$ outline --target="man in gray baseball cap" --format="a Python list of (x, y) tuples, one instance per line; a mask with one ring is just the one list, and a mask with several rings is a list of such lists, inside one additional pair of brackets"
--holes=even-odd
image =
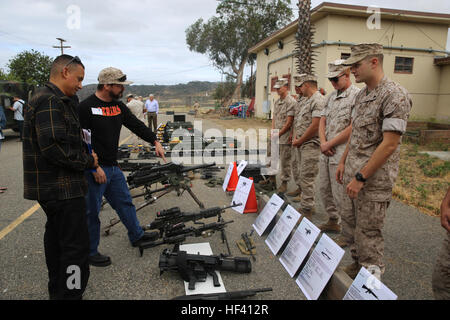
[(80, 103), (79, 107), (80, 121), (82, 128), (91, 130), (92, 147), (97, 152), (99, 160), (99, 166), (94, 172), (86, 171), (85, 176), (88, 183), (88, 192), (86, 200), (90, 247), (89, 263), (94, 266), (103, 267), (111, 265), (111, 258), (98, 252), (100, 237), (100, 225), (99, 214), (101, 207), (103, 195), (115, 210), (128, 232), (128, 239), (134, 248), (144, 241), (149, 241), (159, 238), (157, 233), (144, 232), (139, 222), (125, 178), (117, 162), (117, 157), (120, 133), (123, 125), (139, 137), (155, 146), (156, 154), (165, 160), (163, 147), (157, 139), (156, 134), (152, 131), (130, 111), (120, 99), (124, 90), (124, 85), (132, 83), (126, 80), (126, 76), (121, 70), (111, 67), (102, 70), (98, 76), (99, 83), (95, 93)]

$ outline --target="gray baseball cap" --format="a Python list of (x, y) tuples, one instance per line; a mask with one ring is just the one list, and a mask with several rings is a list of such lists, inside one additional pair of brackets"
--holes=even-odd
[(126, 75), (119, 69), (111, 67), (109, 67), (100, 71), (98, 78), (99, 84), (119, 84), (126, 85), (134, 83), (131, 81), (126, 81)]

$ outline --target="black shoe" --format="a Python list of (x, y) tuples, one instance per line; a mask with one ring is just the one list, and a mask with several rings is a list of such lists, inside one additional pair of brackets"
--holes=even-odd
[(101, 267), (105, 267), (110, 265), (111, 264), (111, 260), (110, 257), (97, 253), (96, 255), (90, 256), (89, 257), (89, 264), (93, 266)]
[(159, 237), (159, 232), (154, 231), (152, 232), (144, 232), (144, 235), (139, 239), (133, 242), (132, 241), (132, 246), (135, 247), (139, 246), (142, 243), (148, 241), (154, 241), (158, 239)]

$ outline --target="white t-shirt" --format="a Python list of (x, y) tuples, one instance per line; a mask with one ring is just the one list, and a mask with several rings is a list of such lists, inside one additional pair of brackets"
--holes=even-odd
[(13, 104), (14, 114), (14, 120), (23, 121), (24, 121), (23, 112), (23, 105), (25, 102), (21, 99), (17, 101)]

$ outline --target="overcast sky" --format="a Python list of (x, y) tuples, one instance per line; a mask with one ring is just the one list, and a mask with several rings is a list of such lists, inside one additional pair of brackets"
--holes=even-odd
[[(72, 47), (63, 52), (73, 55), (79, 55), (86, 67), (86, 75), (84, 84), (96, 83), (98, 72), (105, 67), (113, 66), (119, 68), (128, 75), (128, 79), (138, 84), (177, 84), (195, 80), (204, 81), (218, 81), (222, 79), (220, 72), (214, 68), (206, 56), (188, 50), (185, 40), (185, 29), (199, 18), (206, 20), (215, 14), (218, 0), (167, 0), (163, 1), (153, 0), (104, 1), (92, 0), (46, 0), (0, 0), (0, 7), (2, 14), (0, 21), (0, 68), (5, 68), (10, 58), (22, 51), (34, 49), (55, 58), (61, 51), (51, 47), (59, 44), (58, 37), (68, 40), (65, 44)], [(367, 6), (374, 5), (379, 7), (442, 13), (450, 14), (450, 0), (345, 0), (332, 2)], [(312, 8), (318, 5), (324, 1), (312, 0)], [(296, 9), (297, 0), (291, 0), (292, 7)], [(450, 52), (450, 34), (446, 49)], [(298, 15), (295, 9), (294, 18)]]

